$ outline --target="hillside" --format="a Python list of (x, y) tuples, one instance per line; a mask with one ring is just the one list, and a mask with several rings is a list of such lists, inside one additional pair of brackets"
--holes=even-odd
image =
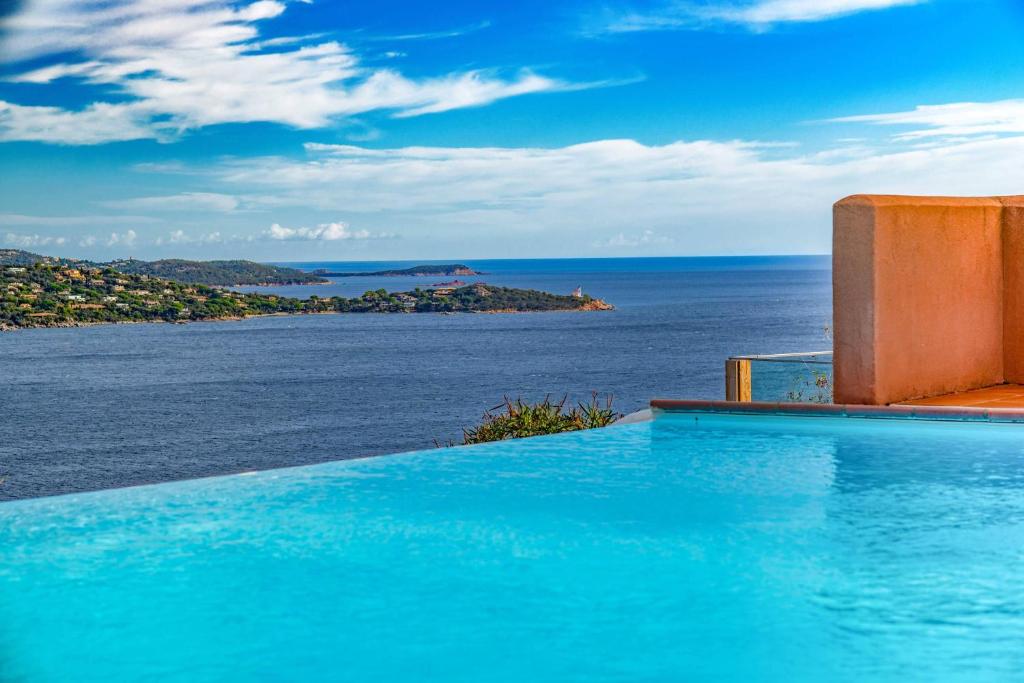
[(567, 295), (561, 295), (535, 290), (527, 290), (475, 284), (457, 288), (418, 289), (407, 292), (388, 292), (383, 289), (365, 292), (361, 297), (351, 299), (339, 298), (332, 299), (335, 308), (340, 312), (438, 312), (447, 313), (470, 312), (479, 313), (610, 310), (614, 308), (603, 301), (586, 296), (580, 298)]
[(128, 274), (165, 278), (188, 284), (201, 284), (217, 286), (316, 284), (325, 282), (323, 277), (292, 268), (269, 265), (243, 260), (194, 261), (179, 259), (167, 259), (148, 262), (134, 259), (110, 262), (109, 266)]
[(74, 267), (55, 262), (40, 261), (29, 265), (0, 267), (0, 330), (34, 327), (66, 327), (90, 324), (158, 321), (181, 322), (239, 318), (264, 314), (336, 313), (416, 313), (574, 311), (608, 310), (612, 307), (600, 300), (478, 284), (459, 288), (419, 289), (409, 292), (368, 291), (361, 296), (300, 299), (261, 294), (245, 294), (202, 285), (192, 285), (142, 274), (128, 274), (109, 267)]
[(241, 260), (196, 261), (180, 259), (168, 259), (153, 261), (145, 261), (134, 259), (119, 260), (107, 263), (47, 256), (16, 249), (1, 249), (0, 254), (0, 266), (26, 266), (38, 263), (56, 264), (81, 268), (111, 268), (130, 275), (144, 275), (169, 279), (188, 284), (201, 284), (215, 286), (314, 284), (327, 282), (323, 277), (292, 268), (282, 267)]
[(96, 265), (89, 262), (66, 258), (46, 256), (18, 249), (0, 249), (0, 266), (26, 266), (42, 262), (60, 264), (79, 264), (87, 266), (91, 266)]
[(483, 274), (463, 264), (444, 264), (442, 265), (419, 265), (404, 269), (396, 269), (366, 272), (330, 271), (325, 269), (313, 270), (313, 274), (325, 277), (389, 277), (412, 276), (471, 276)]
[(43, 256), (29, 252), (13, 249), (0, 249), (0, 266), (28, 266), (46, 259)]

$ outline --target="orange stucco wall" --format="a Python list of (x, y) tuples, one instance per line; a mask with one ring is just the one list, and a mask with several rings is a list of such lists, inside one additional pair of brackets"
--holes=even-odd
[(1015, 383), (1024, 383), (1024, 197), (1006, 197), (1001, 199), (1003, 206), (1003, 240), (1004, 316), (1004, 381)]
[(857, 195), (841, 201), (834, 206), (833, 280), (834, 298), (835, 399), (837, 403), (883, 404), (1024, 380), (1024, 198), (954, 198)]

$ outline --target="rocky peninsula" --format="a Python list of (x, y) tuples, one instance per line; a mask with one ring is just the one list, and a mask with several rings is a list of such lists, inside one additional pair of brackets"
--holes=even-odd
[(109, 265), (101, 267), (76, 267), (65, 262), (39, 261), (24, 265), (0, 267), (0, 330), (39, 327), (63, 327), (110, 323), (149, 322), (181, 322), (234, 319), (273, 314), (358, 313), (511, 313), (557, 311), (600, 311), (613, 309), (607, 302), (587, 296), (562, 295), (539, 291), (500, 287), (478, 283), (456, 288), (419, 288), (403, 292), (389, 292), (384, 289), (371, 290), (357, 297), (313, 297), (302, 299), (259, 293), (246, 293), (141, 274), (126, 273)]

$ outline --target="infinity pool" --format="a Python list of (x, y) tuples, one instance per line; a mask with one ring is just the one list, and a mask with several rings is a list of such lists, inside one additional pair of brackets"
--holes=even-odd
[(1018, 681), (1024, 671), (1024, 426), (862, 419), (665, 414), (653, 422), (565, 435), (111, 491), (0, 504), (0, 681), (233, 681), (237, 680), (468, 681)]

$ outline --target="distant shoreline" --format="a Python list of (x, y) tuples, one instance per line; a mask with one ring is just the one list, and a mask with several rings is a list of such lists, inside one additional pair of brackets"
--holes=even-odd
[(408, 315), (431, 315), (440, 316), (463, 315), (518, 315), (564, 313), (580, 313), (613, 311), (614, 307), (592, 308), (533, 310), (518, 310), (510, 309), (443, 312), (439, 311), (398, 313), (383, 311), (361, 312), (328, 310), (314, 311), (278, 312), (226, 317), (171, 321), (162, 319), (103, 321), (62, 321), (51, 324), (36, 324), (15, 326), (0, 324), (0, 333), (12, 333), (26, 330), (83, 328), (87, 327), (156, 324), (177, 325), (187, 325), (209, 323), (234, 322), (263, 318), (316, 316), (321, 315), (349, 315), (353, 316), (376, 315), (397, 316)]
[(6, 266), (0, 272), (0, 329), (75, 327), (94, 324), (152, 321), (179, 323), (240, 319), (272, 314), (347, 313), (446, 313), (492, 311), (509, 312), (563, 310), (606, 310), (613, 307), (603, 301), (584, 295), (578, 290), (571, 295), (487, 285), (480, 283), (458, 287), (439, 287), (402, 292), (390, 292), (383, 288), (369, 290), (354, 298), (335, 296), (324, 298), (312, 295), (307, 299), (183, 283), (142, 274), (127, 274), (111, 268), (75, 268), (55, 263), (38, 262), (27, 266)]
[(312, 275), (320, 277), (338, 278), (357, 277), (442, 277), (465, 276), (478, 276), (486, 274), (475, 270), (464, 264), (440, 264), (418, 265), (409, 268), (359, 272), (353, 271), (333, 271), (329, 269), (315, 269), (308, 272)]

